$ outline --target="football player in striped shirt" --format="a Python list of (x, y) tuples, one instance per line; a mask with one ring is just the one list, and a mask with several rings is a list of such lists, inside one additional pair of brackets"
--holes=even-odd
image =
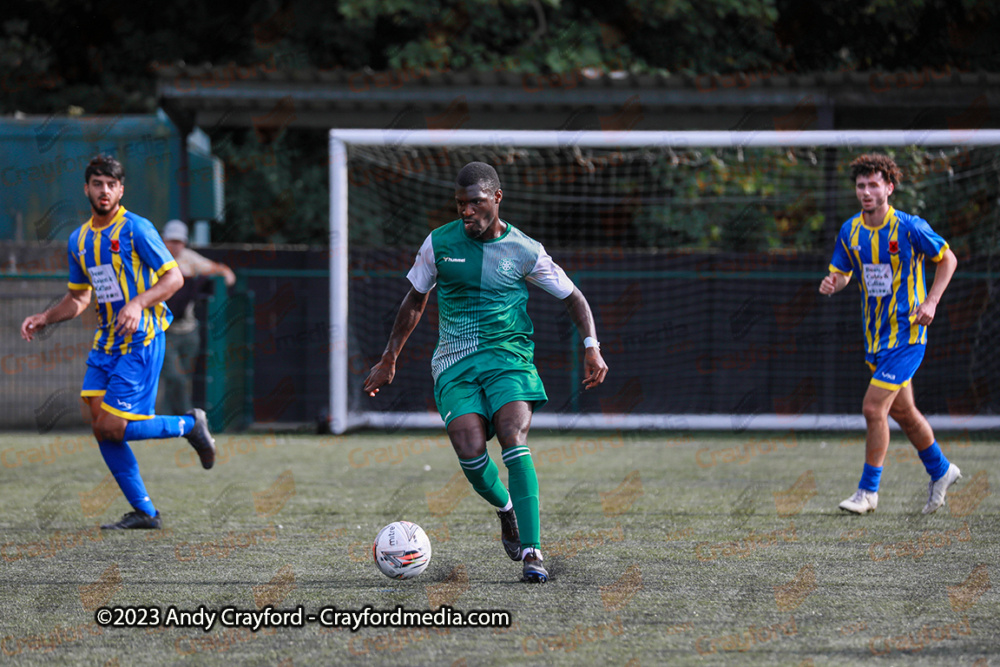
[(161, 528), (161, 516), (148, 495), (128, 440), (186, 437), (198, 453), (204, 469), (214, 465), (215, 447), (204, 411), (197, 408), (182, 416), (156, 416), (154, 408), (164, 351), (164, 334), (173, 316), (163, 302), (183, 285), (182, 273), (150, 221), (126, 210), (120, 203), (124, 193), (124, 169), (113, 157), (98, 155), (90, 161), (85, 171), (84, 193), (92, 207), (92, 217), (70, 235), (68, 246), (69, 281), (68, 292), (59, 303), (43, 312), (25, 318), (20, 329), (23, 339), (30, 341), (48, 325), (77, 317), (94, 301), (98, 322), (80, 396), (90, 405), (93, 431), (104, 459), (133, 510), (118, 522), (101, 526), (107, 529)]
[[(895, 419), (911, 442), (930, 476), (928, 501), (921, 512), (931, 514), (944, 503), (948, 487), (961, 477), (960, 469), (945, 458), (926, 419), (915, 406), (912, 379), (924, 356), (928, 326), (933, 322), (937, 307), (955, 271), (958, 261), (944, 239), (923, 219), (894, 209), (888, 201), (900, 181), (901, 171), (890, 157), (880, 154), (865, 154), (852, 161), (849, 169), (862, 210), (843, 224), (837, 239), (827, 277), (820, 283), (819, 292), (829, 296), (843, 289), (855, 275), (862, 297), (866, 361), (873, 374), (861, 407), (867, 424), (866, 458), (858, 490), (838, 506), (846, 512), (861, 514), (877, 509), (880, 478), (890, 438), (888, 415)], [(924, 258), (936, 263), (935, 277), (928, 293), (925, 283)]]
[[(533, 360), (532, 324), (526, 310), (528, 281), (563, 301), (584, 343), (584, 389), (602, 384), (608, 369), (600, 353), (593, 316), (586, 298), (540, 244), (498, 217), (503, 195), (496, 170), (488, 164), (472, 161), (461, 169), (455, 182), (455, 197), (459, 218), (431, 232), (425, 240), (407, 277), (412, 286), (399, 308), (386, 350), (364, 383), (364, 391), (373, 396), (394, 378), (396, 358), (424, 312), (431, 288), (438, 287), (439, 339), (431, 361), (435, 400), (462, 469), (475, 491), (497, 509), (505, 551), (512, 560), (521, 561), (524, 581), (543, 584), (548, 578), (541, 554), (538, 481), (527, 440), (533, 411), (548, 400)], [(509, 492), (500, 480), (497, 466), (487, 452), (487, 442), (495, 433), (501, 447), (501, 457), (508, 471)]]

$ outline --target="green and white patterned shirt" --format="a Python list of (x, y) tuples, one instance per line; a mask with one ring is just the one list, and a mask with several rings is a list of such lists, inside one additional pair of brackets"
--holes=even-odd
[(498, 238), (485, 241), (470, 239), (465, 233), (461, 219), (446, 224), (430, 233), (425, 240), (407, 277), (417, 292), (426, 293), (438, 285), (439, 323), (439, 340), (432, 359), (432, 374), (435, 381), (445, 369), (466, 356), (483, 349), (499, 349), (512, 352), (529, 362), (533, 360), (532, 324), (526, 309), (528, 294), (526, 282), (531, 282), (559, 299), (565, 299), (574, 291), (574, 285), (562, 268), (555, 264), (542, 245), (508, 223), (506, 229)]

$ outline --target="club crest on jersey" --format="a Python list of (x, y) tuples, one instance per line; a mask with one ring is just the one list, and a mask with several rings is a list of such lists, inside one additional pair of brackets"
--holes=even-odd
[(112, 239), (110, 242), (110, 251), (117, 254), (120, 250), (120, 244), (118, 239)]
[(502, 259), (499, 263), (498, 267), (498, 271), (503, 274), (510, 275), (514, 275), (516, 267), (514, 261), (510, 259)]
[(889, 241), (888, 250), (890, 254), (898, 254), (899, 248), (898, 241), (894, 240)]

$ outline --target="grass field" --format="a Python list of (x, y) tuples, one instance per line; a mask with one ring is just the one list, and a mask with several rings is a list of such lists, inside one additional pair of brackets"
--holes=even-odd
[[(88, 434), (0, 436), (0, 645), (4, 664), (182, 665), (191, 664), (306, 665), (339, 664), (498, 665), (504, 664), (715, 665), (980, 665), (1000, 663), (1000, 595), (990, 584), (1000, 569), (1000, 503), (990, 487), (998, 478), (998, 443), (973, 434), (940, 434), (944, 452), (964, 470), (945, 507), (929, 518), (919, 514), (927, 495), (927, 477), (912, 448), (894, 433), (876, 515), (844, 516), (836, 505), (856, 487), (864, 455), (860, 434), (534, 434), (531, 443), (542, 489), (543, 548), (552, 579), (543, 587), (520, 584), (520, 566), (504, 556), (495, 515), (468, 487), (442, 432), (321, 437), (288, 435), (220, 436), (216, 469), (203, 472), (182, 439), (133, 444), (148, 488), (165, 518), (164, 530), (102, 534), (95, 526), (129, 510)], [(357, 632), (318, 625), (251, 631), (233, 628), (100, 628), (94, 611), (101, 606), (151, 605), (182, 610), (258, 609), (270, 604), (279, 609), (395, 609), (507, 610), (513, 615), (510, 628), (365, 628)], [(429, 569), (413, 581), (392, 581), (375, 570), (370, 543), (381, 526), (401, 517), (421, 524), (429, 534), (435, 551)]]

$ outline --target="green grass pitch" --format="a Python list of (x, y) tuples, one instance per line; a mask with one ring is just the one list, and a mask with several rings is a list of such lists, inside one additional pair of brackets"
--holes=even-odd
[[(977, 433), (939, 433), (943, 450), (964, 472), (944, 507), (931, 517), (919, 514), (927, 495), (927, 474), (904, 437), (894, 432), (876, 514), (861, 517), (842, 514), (836, 505), (855, 489), (864, 457), (860, 433), (549, 433), (537, 429), (530, 439), (541, 488), (543, 550), (552, 579), (541, 587), (520, 583), (520, 565), (505, 558), (494, 511), (470, 491), (443, 432), (366, 433), (341, 437), (270, 434), (220, 436), (217, 467), (204, 472), (183, 439), (133, 443), (148, 489), (164, 516), (163, 531), (101, 532), (95, 527), (129, 510), (89, 434), (0, 435), (0, 652), (3, 664), (184, 665), (188, 664), (303, 665), (339, 664), (500, 665), (985, 665), (1000, 661), (1000, 596), (991, 583), (1000, 573), (997, 442)], [(94, 620), (98, 607), (152, 606), (180, 611), (275, 608), (281, 610), (437, 609), (510, 611), (511, 627), (339, 629), (310, 622), (303, 627), (249, 629), (215, 626), (209, 631), (183, 627), (101, 628)], [(398, 518), (417, 522), (429, 533), (434, 553), (428, 571), (410, 581), (388, 580), (371, 563), (371, 543), (380, 527)]]

